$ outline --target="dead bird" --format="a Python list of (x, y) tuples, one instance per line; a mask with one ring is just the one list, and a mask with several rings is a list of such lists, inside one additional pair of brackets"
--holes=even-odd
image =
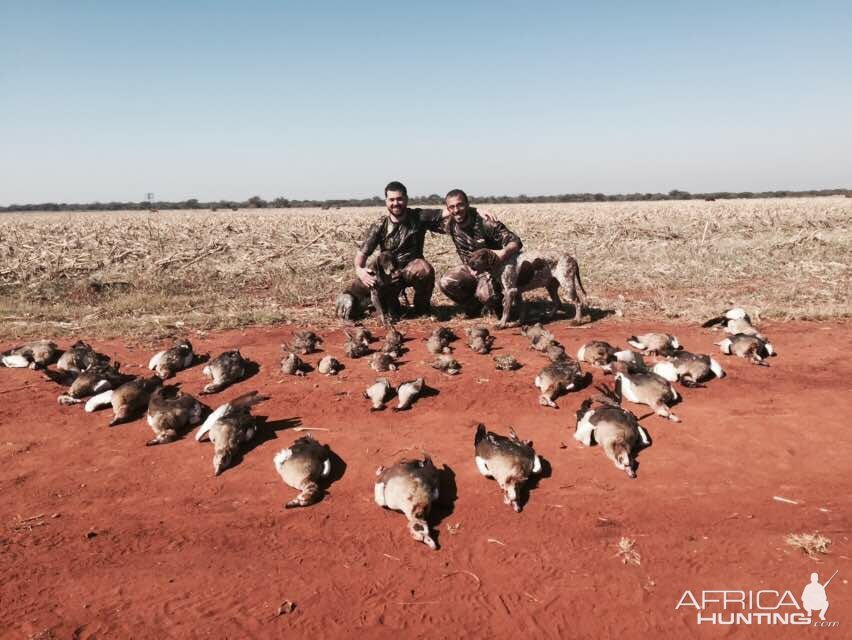
[(114, 416), (108, 426), (113, 426), (134, 420), (142, 415), (147, 409), (152, 392), (163, 383), (159, 376), (152, 376), (148, 378), (139, 378), (126, 382), (115, 389), (107, 390), (99, 393), (88, 400), (85, 405), (85, 412), (92, 412), (104, 407), (111, 405)]
[(551, 343), (543, 352), (544, 355), (553, 362), (560, 360), (566, 357), (566, 353), (565, 349), (561, 344), (555, 343)]
[(327, 355), (321, 359), (317, 366), (317, 369), (320, 373), (328, 376), (337, 375), (342, 368), (340, 362), (330, 355)]
[(284, 374), (288, 375), (305, 376), (305, 366), (303, 362), (296, 353), (291, 351), (286, 343), (282, 345), (282, 351), (284, 351), (285, 355), (281, 361), (281, 369)]
[(234, 383), (242, 379), (247, 374), (247, 366), (251, 363), (242, 356), (238, 349), (224, 352), (209, 362), (202, 370), (203, 375), (213, 380), (203, 388), (201, 394), (210, 394), (219, 392)]
[(114, 362), (109, 365), (94, 365), (76, 376), (66, 393), (61, 395), (57, 399), (59, 403), (64, 405), (79, 404), (83, 399), (106, 390), (116, 388), (133, 377), (119, 372), (120, 363)]
[(556, 397), (575, 388), (577, 384), (581, 382), (584, 376), (581, 365), (576, 361), (566, 355), (543, 368), (534, 380), (534, 384), (541, 392), (539, 399), (540, 405), (558, 408), (555, 402)]
[(56, 369), (61, 372), (73, 374), (78, 374), (97, 364), (102, 365), (107, 365), (110, 361), (110, 357), (94, 350), (90, 345), (83, 341), (76, 341), (73, 345), (60, 356), (56, 364)]
[(432, 367), (448, 375), (455, 375), (459, 373), (461, 369), (461, 365), (450, 355), (443, 354), (445, 355), (438, 355), (431, 364)]
[(729, 355), (735, 355), (742, 358), (748, 359), (753, 363), (762, 366), (769, 366), (765, 360), (770, 357), (776, 354), (773, 345), (767, 341), (757, 337), (744, 334), (736, 334), (716, 343), (719, 346), (722, 353)]
[(613, 362), (621, 362), (626, 364), (632, 370), (647, 370), (647, 366), (641, 353), (629, 350), (622, 350), (616, 352), (614, 355), (614, 360), (602, 366), (602, 370), (611, 372), (611, 366)]
[(13, 368), (21, 368), (28, 367), (35, 370), (44, 369), (55, 362), (60, 358), (61, 352), (56, 344), (49, 340), (38, 340), (15, 347), (2, 353), (0, 361), (4, 367)]
[[(370, 342), (364, 335), (357, 332), (353, 334), (347, 331), (344, 332), (347, 337), (347, 341), (344, 346), (344, 351), (347, 357), (355, 359), (365, 356), (371, 352), (370, 346)], [(364, 333), (369, 334), (367, 330), (362, 328)]]
[(495, 363), (495, 368), (498, 370), (511, 371), (519, 369), (523, 365), (510, 355), (503, 355), (499, 356), (495, 356), (493, 359)]
[(322, 490), (320, 483), (331, 475), (331, 462), (329, 446), (318, 443), (309, 433), (293, 442), (289, 447), (278, 452), (274, 457), (273, 462), (275, 467), (285, 484), (300, 491), (299, 495), (285, 504), (285, 508), (303, 507), (311, 505), (319, 501), (322, 496)]
[(488, 328), (480, 325), (465, 328), (465, 332), (468, 337), (472, 339), (479, 337), (486, 337), (490, 335), (490, 332)]
[(427, 520), (432, 503), (439, 499), (440, 474), (428, 455), (421, 460), (413, 460), (403, 459), (389, 468), (381, 466), (376, 470), (377, 481), (374, 488), (374, 500), (381, 507), (402, 512), (408, 520), (408, 528), (412, 538), (427, 545), (433, 550), (437, 549), (437, 544), (431, 536)]
[(540, 336), (544, 336), (550, 340), (556, 340), (552, 333), (545, 329), (539, 321), (533, 325), (525, 325), (521, 326), (521, 333), (532, 341)]
[(751, 319), (744, 309), (737, 307), (726, 311), (720, 316), (705, 321), (701, 326), (704, 328), (708, 328), (716, 326), (723, 326), (726, 333), (733, 335), (739, 334), (750, 335), (765, 340), (765, 338), (752, 323)]
[(393, 390), (387, 378), (378, 378), (374, 384), (367, 388), (363, 395), (365, 398), (370, 400), (372, 404), (371, 411), (376, 411), (383, 410), (387, 401), (393, 394)]
[(685, 351), (679, 351), (675, 355), (670, 356), (654, 365), (653, 372), (661, 376), (670, 382), (680, 381), (685, 387), (695, 387), (706, 381), (716, 378), (721, 378), (725, 376), (725, 372), (716, 360), (708, 355), (696, 354)]
[(651, 332), (637, 336), (631, 336), (627, 339), (627, 343), (631, 346), (641, 351), (647, 355), (654, 353), (662, 355), (667, 355), (681, 349), (680, 344), (676, 337), (671, 334)]
[(355, 342), (360, 342), (369, 347), (370, 344), (376, 340), (372, 333), (366, 328), (359, 325), (351, 335), (348, 330), (345, 333), (349, 339)]
[(623, 470), (631, 478), (636, 478), (636, 454), (641, 447), (650, 445), (650, 438), (633, 413), (621, 407), (620, 381), (616, 381), (615, 390), (604, 387), (598, 387), (604, 395), (585, 399), (576, 414), (575, 439), (590, 447), (593, 439), (600, 445), (605, 454), (617, 468)]
[(156, 387), (151, 394), (148, 405), (147, 421), (154, 434), (154, 438), (146, 442), (147, 446), (169, 443), (175, 440), (186, 432), (193, 426), (201, 423), (203, 405), (190, 395), (182, 392), (177, 385)]
[(610, 366), (617, 380), (621, 382), (621, 395), (631, 402), (647, 405), (657, 414), (674, 422), (681, 422), (680, 418), (671, 412), (669, 405), (678, 401), (681, 398), (670, 382), (663, 377), (653, 372), (647, 371), (631, 371), (625, 363), (617, 362)]
[(317, 345), (322, 344), (323, 340), (317, 334), (312, 331), (306, 330), (295, 332), (291, 344), (291, 350), (295, 353), (302, 355), (307, 355), (312, 353), (317, 350)]
[(252, 391), (242, 395), (228, 403), (223, 404), (210, 414), (198, 430), (195, 437), (199, 442), (206, 438), (210, 439), (214, 446), (213, 467), (216, 477), (234, 462), (239, 452), (241, 445), (250, 441), (254, 436), (257, 430), (256, 420), (251, 413), (251, 407), (270, 398), (255, 391)]
[(477, 428), (474, 440), (476, 465), (482, 476), (494, 478), (504, 493), (504, 503), (511, 506), (517, 513), (523, 509), (519, 497), (519, 490), (533, 474), (540, 474), (542, 467), (540, 459), (532, 447), (532, 442), (520, 440), (513, 428), (509, 428), (509, 438), (486, 430), (485, 425), (480, 423)]
[(404, 335), (394, 327), (392, 325), (388, 330), (385, 336), (385, 349), (389, 349), (389, 350), (401, 348), (404, 342)]
[(439, 354), (443, 353), (447, 354), (452, 352), (452, 348), (449, 346), (449, 342), (444, 338), (437, 335), (431, 335), (426, 342), (426, 350), (433, 354)]
[(422, 377), (417, 379), (404, 382), (397, 388), (398, 403), (397, 407), (393, 408), (394, 412), (406, 410), (410, 408), (419, 395), (423, 387), (424, 381)]
[(152, 357), (149, 362), (148, 368), (155, 371), (158, 376), (165, 380), (171, 378), (179, 371), (191, 366), (195, 362), (196, 354), (194, 353), (192, 344), (187, 340), (180, 340), (169, 349), (159, 352)]
[(438, 327), (433, 330), (431, 335), (436, 337), (445, 342), (449, 343), (454, 341), (458, 339), (458, 337), (453, 330), (448, 327)]
[(471, 337), (468, 345), (470, 349), (476, 353), (483, 355), (487, 355), (490, 351), (495, 340), (494, 336), (487, 334), (485, 335), (479, 335)]
[(545, 334), (539, 334), (531, 340), (530, 348), (542, 352), (546, 352), (551, 346), (561, 346), (561, 344), (556, 340), (552, 334), (547, 333)]
[(607, 342), (599, 340), (593, 340), (581, 346), (577, 353), (577, 360), (580, 362), (585, 362), (597, 367), (602, 367), (616, 359), (615, 355), (618, 350)]
[(377, 372), (395, 371), (399, 368), (395, 363), (392, 355), (386, 353), (378, 352), (372, 355), (370, 363), (370, 367)]

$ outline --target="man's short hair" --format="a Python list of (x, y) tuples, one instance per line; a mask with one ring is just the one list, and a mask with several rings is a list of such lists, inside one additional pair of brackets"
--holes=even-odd
[(469, 199), (467, 195), (463, 190), (459, 189), (453, 189), (446, 194), (445, 198), (445, 202), (453, 197), (461, 197), (464, 199), (465, 203), (469, 204)]
[(397, 181), (390, 181), (386, 186), (384, 190), (385, 198), (389, 191), (400, 192), (407, 197), (407, 190), (405, 186), (401, 182)]

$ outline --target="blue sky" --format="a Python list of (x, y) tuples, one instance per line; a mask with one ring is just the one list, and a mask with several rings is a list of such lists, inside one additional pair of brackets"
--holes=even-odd
[(141, 200), (149, 190), (161, 199), (243, 199), (249, 196), (304, 198), (365, 197), (377, 195), (388, 180), (403, 179), (412, 194), (443, 193), (458, 186), (473, 194), (749, 190), (852, 187), (852, 3), (848, 2), (398, 2), (49, 2), (0, 0), (0, 206), (15, 202)]

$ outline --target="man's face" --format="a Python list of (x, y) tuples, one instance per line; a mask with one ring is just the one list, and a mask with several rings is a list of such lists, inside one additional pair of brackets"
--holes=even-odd
[(404, 192), (398, 191), (387, 191), (385, 201), (388, 212), (397, 218), (402, 216), (407, 208), (408, 200), (407, 196)]
[(452, 196), (447, 199), (446, 205), (448, 210), (456, 223), (461, 224), (466, 220), (468, 212), (469, 204), (463, 196)]

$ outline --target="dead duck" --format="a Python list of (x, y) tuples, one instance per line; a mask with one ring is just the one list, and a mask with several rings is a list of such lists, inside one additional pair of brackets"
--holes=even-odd
[(398, 404), (393, 410), (395, 412), (406, 410), (410, 408), (421, 392), (423, 388), (424, 382), (423, 378), (416, 378), (418, 379), (406, 381), (400, 384), (397, 390)]
[(627, 339), (627, 343), (631, 346), (641, 351), (647, 355), (653, 353), (663, 355), (669, 354), (680, 349), (680, 344), (677, 338), (671, 334), (651, 332), (637, 336), (631, 336)]
[(387, 401), (393, 394), (393, 390), (387, 378), (379, 378), (369, 387), (365, 391), (363, 396), (371, 401), (372, 405), (370, 411), (376, 411), (383, 410)]
[(510, 355), (502, 355), (500, 356), (495, 356), (493, 359), (495, 363), (495, 367), (497, 370), (512, 371), (519, 369), (522, 365), (517, 359)]
[(577, 360), (580, 362), (585, 362), (597, 367), (602, 367), (616, 359), (615, 355), (619, 350), (603, 340), (593, 340), (586, 343), (580, 347), (577, 353)]
[(452, 348), (449, 346), (449, 342), (444, 338), (437, 335), (431, 335), (426, 341), (426, 348), (429, 353), (436, 354), (448, 354), (452, 352)]
[(530, 348), (540, 352), (546, 352), (551, 347), (555, 346), (560, 347), (561, 345), (554, 337), (551, 333), (543, 333), (535, 336), (531, 341)]
[(420, 460), (411, 460), (403, 459), (389, 468), (381, 466), (376, 471), (377, 479), (374, 489), (374, 501), (381, 507), (402, 512), (408, 520), (408, 528), (412, 538), (425, 544), (433, 550), (437, 549), (437, 542), (432, 538), (427, 520), (432, 503), (439, 498), (440, 476), (430, 457), (426, 456)]
[(432, 362), (430, 366), (448, 375), (456, 375), (461, 371), (461, 366), (451, 355), (443, 354), (437, 356)]
[(291, 342), (291, 350), (296, 353), (302, 355), (307, 355), (317, 351), (317, 345), (322, 344), (323, 340), (317, 334), (312, 331), (306, 330), (295, 332)]
[(248, 442), (255, 436), (257, 429), (256, 421), (250, 410), (255, 405), (269, 399), (269, 396), (264, 396), (255, 391), (251, 391), (219, 407), (210, 414), (198, 430), (195, 437), (199, 442), (208, 437), (214, 446), (213, 466), (214, 475), (218, 476), (235, 461), (242, 444)]
[(721, 315), (706, 321), (700, 326), (707, 328), (718, 326), (724, 327), (725, 332), (732, 335), (741, 334), (753, 336), (765, 340), (765, 338), (753, 324), (749, 316), (743, 308), (736, 307), (726, 311)]
[(102, 365), (107, 365), (110, 361), (110, 356), (96, 352), (90, 345), (83, 341), (77, 341), (67, 350), (61, 355), (56, 364), (56, 369), (62, 373), (78, 374), (97, 364)]
[(64, 405), (79, 404), (83, 399), (109, 389), (117, 388), (133, 377), (119, 372), (120, 363), (114, 362), (109, 365), (103, 365), (97, 364), (84, 371), (75, 377), (66, 393), (61, 395), (57, 399), (59, 403)]
[(398, 367), (394, 361), (394, 357), (388, 353), (377, 352), (372, 355), (370, 362), (370, 366), (374, 371), (379, 372), (394, 371), (398, 369)]
[(322, 496), (321, 482), (329, 477), (331, 473), (331, 462), (329, 446), (320, 443), (308, 433), (294, 442), (289, 447), (278, 452), (273, 459), (274, 466), (285, 484), (300, 491), (299, 495), (285, 504), (285, 508), (305, 507), (318, 502)]
[(458, 337), (453, 330), (448, 327), (438, 327), (433, 330), (431, 335), (436, 337), (448, 343), (450, 343), (458, 339)]
[(202, 371), (203, 375), (212, 379), (212, 382), (206, 385), (200, 393), (204, 394), (211, 394), (219, 392), (245, 377), (249, 361), (242, 356), (239, 350), (231, 350), (221, 354), (206, 364)]
[(149, 362), (148, 368), (155, 371), (163, 380), (173, 377), (177, 372), (189, 367), (195, 362), (196, 354), (194, 353), (192, 344), (187, 340), (180, 340), (169, 349), (159, 352), (152, 357)]
[(495, 337), (491, 335), (488, 334), (484, 335), (479, 335), (471, 337), (468, 345), (471, 350), (481, 355), (487, 355), (491, 350), (492, 346), (495, 341)]
[(565, 348), (561, 344), (557, 343), (550, 343), (547, 347), (542, 353), (550, 360), (553, 362), (563, 359), (567, 356)]
[(376, 340), (372, 333), (366, 328), (362, 326), (357, 326), (352, 334), (345, 330), (346, 335), (354, 342), (360, 342), (369, 347), (370, 344)]
[(476, 466), (482, 475), (496, 480), (504, 494), (504, 503), (511, 506), (516, 512), (521, 512), (522, 506), (519, 497), (519, 490), (533, 474), (540, 474), (542, 467), (540, 459), (535, 452), (530, 441), (521, 441), (512, 427), (509, 431), (509, 438), (486, 430), (486, 426), (480, 423), (477, 428), (474, 440)]
[(604, 395), (585, 399), (576, 414), (575, 439), (590, 447), (593, 438), (601, 447), (605, 454), (617, 468), (624, 471), (631, 478), (636, 478), (636, 454), (641, 447), (650, 445), (650, 438), (633, 413), (621, 407), (620, 381), (616, 381), (615, 390), (598, 387)]
[(566, 355), (543, 368), (534, 381), (534, 385), (540, 390), (539, 403), (543, 406), (558, 408), (555, 399), (561, 394), (572, 390), (580, 383), (584, 376), (582, 369), (579, 363)]
[(669, 356), (664, 360), (655, 364), (652, 371), (670, 382), (680, 381), (685, 387), (695, 387), (708, 380), (725, 377), (725, 373), (719, 363), (710, 356), (701, 354), (695, 354), (685, 351), (679, 351), (674, 356)]
[(329, 376), (337, 375), (342, 368), (340, 362), (330, 355), (327, 355), (318, 362), (317, 369), (321, 374)]
[(305, 376), (305, 367), (304, 363), (295, 352), (290, 351), (290, 350), (286, 343), (282, 345), (282, 350), (285, 354), (281, 361), (281, 369), (284, 374), (288, 375)]
[(401, 348), (404, 342), (404, 334), (397, 330), (395, 327), (391, 326), (388, 330), (385, 336), (385, 349), (390, 350), (397, 350)]
[(107, 390), (97, 394), (88, 400), (85, 405), (85, 412), (93, 412), (101, 408), (112, 405), (114, 418), (109, 422), (109, 426), (113, 426), (134, 420), (142, 415), (148, 407), (150, 398), (153, 391), (162, 384), (162, 379), (156, 375), (148, 378), (139, 378), (126, 382), (115, 389)]
[(480, 325), (475, 325), (477, 326), (466, 327), (464, 331), (467, 336), (471, 339), (479, 337), (483, 338), (489, 336), (490, 332), (488, 328)]
[(621, 396), (634, 403), (647, 405), (657, 414), (674, 422), (681, 422), (680, 418), (671, 412), (669, 405), (679, 400), (680, 396), (670, 382), (663, 377), (651, 371), (631, 371), (625, 363), (617, 362), (610, 367), (617, 381), (620, 380)]
[(56, 344), (49, 340), (39, 340), (24, 344), (4, 352), (0, 358), (0, 362), (6, 368), (23, 368), (28, 367), (35, 370), (44, 369), (58, 360), (61, 352)]
[[(358, 333), (353, 334), (346, 331), (344, 332), (347, 337), (347, 341), (344, 346), (344, 351), (348, 358), (356, 359), (365, 356), (371, 352), (370, 343), (367, 339), (362, 336), (360, 338)], [(363, 332), (369, 333), (365, 328)]]
[(190, 395), (182, 392), (176, 384), (168, 386), (159, 386), (152, 391), (148, 404), (147, 421), (154, 434), (154, 438), (146, 442), (147, 447), (172, 442), (185, 433), (193, 426), (200, 424), (204, 408), (202, 404)]
[(767, 341), (757, 337), (744, 334), (736, 334), (716, 343), (720, 348), (721, 352), (727, 355), (733, 355), (750, 360), (753, 363), (762, 366), (768, 366), (766, 359), (772, 356), (776, 353), (772, 344)]
[(553, 334), (543, 327), (541, 323), (539, 321), (533, 325), (525, 325), (521, 326), (521, 333), (532, 341), (540, 336), (544, 336), (550, 340), (555, 340)]

